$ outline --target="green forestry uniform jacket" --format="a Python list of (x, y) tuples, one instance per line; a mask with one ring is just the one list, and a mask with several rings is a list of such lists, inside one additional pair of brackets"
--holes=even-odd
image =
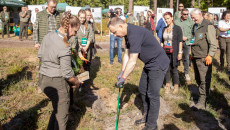
[[(47, 34), (48, 34), (49, 31), (53, 31), (57, 29), (59, 29), (60, 25), (60, 13), (57, 11), (54, 12), (55, 21), (49, 21), (50, 14), (46, 11), (48, 10), (44, 10), (42, 11), (38, 13), (37, 12), (37, 16), (34, 26), (33, 39), (35, 43), (35, 44), (43, 42), (42, 41), (43, 37)], [(57, 28), (54, 28), (55, 27)]]
[(78, 31), (77, 30), (78, 43), (81, 44), (82, 40), (82, 38), (86, 38), (88, 39), (86, 40), (91, 42), (92, 41), (93, 31), (92, 26), (88, 24), (87, 28), (85, 28), (85, 25), (81, 25)]
[(192, 37), (192, 29), (194, 24), (189, 18), (183, 21), (180, 19), (182, 18), (175, 20), (175, 24), (181, 27), (183, 34), (183, 36), (187, 37), (187, 40), (185, 42), (186, 45), (189, 45), (190, 41), (190, 40)]
[(4, 23), (9, 23), (9, 12), (5, 12), (3, 10), (0, 14), (1, 21)]
[(193, 37), (195, 37), (195, 39), (193, 45), (191, 46), (192, 56), (194, 58), (204, 58), (208, 55), (212, 56), (213, 57), (217, 49), (216, 32), (215, 28), (214, 27), (210, 22), (204, 19), (203, 20), (201, 23), (202, 24), (194, 24), (192, 31)]

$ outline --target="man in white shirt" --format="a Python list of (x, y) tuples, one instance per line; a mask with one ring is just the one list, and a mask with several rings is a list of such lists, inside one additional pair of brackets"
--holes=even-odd
[(223, 12), (222, 18), (219, 22), (218, 28), (220, 32), (219, 33), (219, 42), (220, 44), (219, 43), (220, 49), (220, 71), (222, 71), (224, 67), (224, 55), (226, 52), (227, 65), (229, 74), (230, 76), (230, 11), (227, 11)]
[(31, 20), (32, 24), (34, 24), (36, 20), (36, 16), (39, 11), (39, 9), (37, 8), (35, 8), (35, 13), (32, 13)]

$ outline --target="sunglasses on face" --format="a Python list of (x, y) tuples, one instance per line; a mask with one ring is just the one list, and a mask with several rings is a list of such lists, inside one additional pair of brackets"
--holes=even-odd
[(178, 6), (181, 7), (185, 7), (183, 6)]
[(187, 14), (182, 14), (185, 15), (189, 15)]

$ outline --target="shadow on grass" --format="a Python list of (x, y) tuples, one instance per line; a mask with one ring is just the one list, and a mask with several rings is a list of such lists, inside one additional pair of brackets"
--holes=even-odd
[(11, 119), (9, 123), (5, 124), (3, 124), (3, 128), (6, 130), (27, 130), (38, 129), (37, 122), (38, 119), (40, 115), (44, 114), (43, 113), (39, 113), (39, 109), (40, 111), (42, 108), (47, 106), (49, 100), (47, 99), (45, 99), (43, 100), (33, 107), (26, 110), (23, 110), (17, 113), (17, 115)]
[(164, 124), (163, 129), (161, 130), (180, 130), (177, 126), (171, 123), (172, 124)]
[(2, 79), (0, 79), (0, 97), (2, 94), (2, 90), (4, 89), (8, 89), (8, 88), (12, 83), (15, 84), (19, 82), (24, 79), (28, 80), (32, 79), (32, 72), (27, 70), (30, 68), (27, 66), (23, 68), (22, 71), (18, 72), (14, 74), (11, 74), (7, 75), (7, 76), (6, 80)]
[(221, 78), (220, 77), (217, 73), (216, 73), (212, 75), (216, 77), (216, 81), (220, 83), (221, 84), (223, 84), (226, 88), (230, 89), (230, 85), (225, 79)]
[(101, 66), (101, 64), (100, 57), (97, 57), (97, 56), (91, 61), (90, 76), (90, 80), (86, 81), (83, 87), (82, 88), (81, 92), (77, 91), (74, 94), (74, 104), (75, 104), (81, 108), (81, 111), (77, 113), (75, 113), (74, 118), (75, 118), (74, 122), (70, 125), (72, 127), (68, 129), (78, 129), (79, 124), (86, 113), (87, 107), (91, 107), (91, 109), (93, 104), (98, 98), (98, 96), (94, 94), (93, 90), (98, 90), (99, 88), (95, 86), (93, 82), (96, 77), (97, 77), (97, 73), (99, 70)]
[(186, 86), (187, 85), (186, 82), (184, 72), (178, 71), (179, 77), (179, 82), (180, 86)]
[[(118, 57), (118, 48), (116, 46), (114, 49), (114, 59), (117, 55)], [(122, 48), (122, 52), (124, 52), (124, 48)]]
[(194, 122), (198, 128), (202, 130), (205, 129), (211, 129), (222, 130), (222, 129), (219, 125), (217, 120), (215, 118), (213, 114), (205, 110), (202, 110), (194, 111), (190, 108), (188, 104), (184, 103), (180, 103), (182, 104), (179, 104), (179, 107), (183, 110), (185, 111), (179, 114), (175, 114), (173, 115), (177, 118), (181, 118), (183, 122), (190, 123)]
[(213, 60), (212, 65), (215, 66), (218, 70), (220, 66), (220, 65), (218, 61), (214, 58), (213, 58), (212, 62)]
[(189, 84), (188, 87), (191, 94), (191, 96), (190, 100), (194, 101), (196, 103), (198, 101), (199, 97), (199, 89), (197, 85), (195, 84)]
[[(128, 83), (124, 85), (124, 88), (121, 95), (120, 100), (120, 105), (121, 103), (120, 108), (121, 110), (123, 106), (130, 101), (130, 98), (132, 94), (136, 94), (138, 91), (138, 86)], [(136, 100), (135, 98), (134, 102), (134, 104)]]
[(221, 122), (225, 127), (226, 129), (230, 129), (230, 123), (229, 125), (230, 117), (230, 105), (229, 107), (228, 102), (224, 95), (221, 93), (215, 88), (214, 89), (211, 93), (209, 97), (208, 102), (213, 109), (218, 112), (220, 116)]

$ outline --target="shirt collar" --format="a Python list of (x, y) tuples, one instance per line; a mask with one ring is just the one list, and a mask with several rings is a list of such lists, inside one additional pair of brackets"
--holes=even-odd
[(52, 16), (56, 14), (57, 13), (56, 10), (53, 14), (49, 13), (47, 9), (46, 10), (48, 16)]
[(203, 18), (201, 22), (197, 24), (198, 27), (201, 26), (202, 22), (203, 24), (204, 19)]

